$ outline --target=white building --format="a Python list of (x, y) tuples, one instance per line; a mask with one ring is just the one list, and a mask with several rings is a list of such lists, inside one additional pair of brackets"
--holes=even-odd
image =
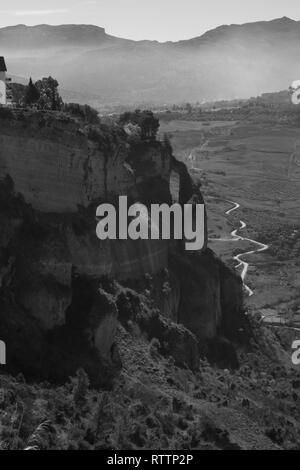
[(7, 103), (7, 91), (6, 86), (7, 88), (7, 81), (6, 74), (7, 70), (4, 58), (3, 56), (0, 56), (0, 105), (6, 105)]

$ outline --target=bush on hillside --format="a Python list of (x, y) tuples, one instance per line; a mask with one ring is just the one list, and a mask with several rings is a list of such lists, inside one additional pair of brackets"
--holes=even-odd
[(126, 112), (122, 114), (119, 119), (119, 123), (124, 127), (131, 123), (131, 124), (139, 126), (141, 130), (141, 140), (155, 140), (156, 138), (159, 127), (159, 121), (154, 115), (152, 111), (148, 110), (140, 111), (142, 110), (137, 110), (133, 112)]
[(93, 124), (97, 124), (100, 122), (99, 118), (98, 113), (95, 109), (88, 105), (81, 105), (77, 103), (65, 103), (62, 108), (63, 111), (72, 115), (80, 118), (86, 122), (86, 123)]

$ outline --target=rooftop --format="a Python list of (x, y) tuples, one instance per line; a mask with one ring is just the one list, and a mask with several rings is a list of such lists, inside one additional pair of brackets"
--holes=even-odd
[(0, 56), (0, 72), (6, 72), (7, 70), (4, 57), (2, 56)]

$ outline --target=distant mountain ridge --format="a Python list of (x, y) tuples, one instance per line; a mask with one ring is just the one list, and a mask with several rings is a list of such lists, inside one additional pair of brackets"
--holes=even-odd
[(107, 34), (104, 28), (91, 25), (62, 25), (58, 26), (40, 25), (29, 27), (21, 24), (0, 29), (0, 55), (5, 55), (9, 72), (14, 75), (37, 78), (51, 74), (57, 78), (63, 89), (70, 90), (79, 96), (81, 101), (90, 100), (91, 95), (97, 97), (104, 103), (172, 103), (177, 102), (245, 98), (265, 92), (287, 88), (292, 81), (300, 78), (300, 22), (285, 17), (278, 19), (240, 25), (223, 25), (198, 37), (177, 42), (137, 41), (119, 38)]
[(21, 49), (34, 48), (69, 45), (73, 46), (77, 44), (82, 45), (96, 45), (106, 37), (105, 29), (96, 26), (88, 25), (69, 25), (53, 26), (44, 24), (30, 27), (21, 24), (19, 25), (7, 27), (0, 29), (0, 41), (1, 47), (7, 47), (9, 48), (20, 47)]

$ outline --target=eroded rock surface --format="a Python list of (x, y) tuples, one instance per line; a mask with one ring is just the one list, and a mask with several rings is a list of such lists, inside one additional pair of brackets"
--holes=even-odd
[(140, 202), (144, 204), (170, 202), (175, 199), (170, 190), (171, 176), (176, 179), (179, 203), (204, 203), (199, 188), (194, 186), (185, 166), (174, 158), (169, 143), (157, 141), (143, 141), (136, 144), (129, 143), (123, 129), (117, 126), (86, 126), (64, 115), (31, 114), (0, 120), (0, 221), (4, 228), (0, 235), (0, 328), (13, 348), (9, 353), (9, 363), (14, 370), (27, 370), (30, 375), (61, 381), (82, 366), (101, 383), (109, 381), (111, 377), (122, 366), (115, 337), (119, 322), (137, 334), (146, 334), (149, 339), (158, 339), (162, 354), (171, 355), (179, 366), (197, 369), (201, 341), (214, 338), (220, 333), (229, 338), (238, 327), (242, 304), (242, 286), (240, 280), (205, 246), (201, 253), (187, 254), (182, 243), (157, 240), (133, 240), (100, 241), (96, 236), (95, 208), (101, 201), (116, 203), (119, 195), (127, 195), (130, 202)]

